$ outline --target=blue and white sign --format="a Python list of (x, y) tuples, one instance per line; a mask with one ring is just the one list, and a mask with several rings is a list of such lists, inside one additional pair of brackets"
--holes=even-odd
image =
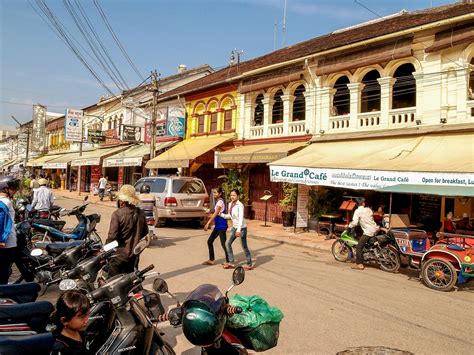
[(185, 135), (185, 109), (176, 107), (168, 107), (168, 113), (166, 129), (166, 136), (182, 137), (186, 136)]
[(83, 111), (79, 110), (67, 109), (65, 117), (65, 140), (73, 142), (80, 142), (83, 135), (82, 131), (83, 119)]

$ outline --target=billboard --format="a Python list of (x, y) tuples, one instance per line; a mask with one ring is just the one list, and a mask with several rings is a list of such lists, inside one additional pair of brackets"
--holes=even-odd
[(88, 138), (88, 142), (93, 144), (97, 144), (105, 142), (105, 137), (102, 130), (92, 129), (88, 129), (88, 135), (87, 133)]
[(47, 145), (46, 122), (46, 106), (40, 105), (33, 105), (33, 126), (31, 140), (31, 152), (43, 152)]
[(166, 134), (167, 136), (180, 137), (185, 137), (185, 109), (176, 107), (168, 107)]
[(141, 141), (141, 127), (137, 126), (127, 125), (123, 125), (122, 128), (122, 141), (131, 142), (135, 143)]
[(83, 135), (82, 126), (83, 128), (83, 111), (79, 110), (67, 109), (65, 116), (65, 140), (73, 142), (81, 142), (81, 138)]

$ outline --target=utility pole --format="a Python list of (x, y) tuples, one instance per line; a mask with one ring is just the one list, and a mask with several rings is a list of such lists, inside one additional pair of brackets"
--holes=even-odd
[[(84, 130), (84, 117), (81, 121), (81, 137), (79, 147), (79, 157), (83, 156), (82, 155), (83, 148)], [(82, 167), (80, 164), (78, 167), (78, 177), (77, 181), (78, 195), (79, 197), (81, 194), (81, 173)]]
[(282, 24), (282, 47), (286, 46), (285, 45), (286, 35), (286, 26), (287, 8), (287, 0), (285, 0), (284, 5), (283, 26)]
[(156, 70), (151, 73), (152, 82), (150, 86), (147, 90), (152, 91), (153, 96), (152, 107), (151, 133), (150, 155), (150, 159), (153, 159), (155, 157), (156, 141), (156, 133), (157, 113), (157, 109), (158, 103), (157, 99), (159, 94), (159, 75)]

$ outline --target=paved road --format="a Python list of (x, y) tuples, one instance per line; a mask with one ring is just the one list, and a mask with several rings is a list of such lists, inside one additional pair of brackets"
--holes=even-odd
[[(278, 347), (266, 353), (283, 354), (334, 354), (350, 347), (363, 346), (383, 346), (405, 350), (418, 354), (469, 354), (474, 349), (473, 322), (474, 281), (454, 292), (444, 293), (431, 290), (420, 284), (416, 273), (406, 271), (396, 274), (389, 274), (375, 268), (368, 268), (364, 271), (350, 270), (350, 264), (336, 262), (330, 254), (323, 252), (308, 252), (308, 250), (250, 238), (249, 245), (256, 263), (256, 269), (247, 273), (245, 282), (232, 291), (247, 295), (259, 294), (270, 303), (281, 308), (285, 315), (280, 328), (280, 338)], [(182, 226), (156, 229), (159, 238), (141, 257), (141, 267), (153, 263), (155, 268), (168, 283), (170, 290), (183, 300), (187, 294), (200, 284), (213, 283), (224, 289), (230, 284), (231, 272), (219, 266), (204, 266), (200, 263), (207, 259), (207, 232)], [(181, 330), (163, 326), (167, 339), (179, 354), (199, 354), (198, 350), (189, 344), (182, 334)], [(90, 204), (86, 212), (99, 212), (103, 217), (99, 227), (100, 235), (105, 238), (113, 208)], [(57, 203), (65, 207), (76, 205), (78, 201), (58, 199)], [(216, 241), (217, 262), (222, 262), (223, 253)], [(236, 243), (239, 261), (245, 261), (240, 246)], [(173, 300), (164, 297), (165, 306), (173, 306)]]

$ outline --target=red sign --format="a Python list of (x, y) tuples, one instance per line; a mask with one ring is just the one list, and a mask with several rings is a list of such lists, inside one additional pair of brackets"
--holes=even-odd
[[(156, 124), (156, 137), (162, 137), (166, 135), (166, 119), (162, 120), (158, 120)], [(151, 139), (152, 133), (151, 135), (152, 126), (151, 122), (149, 122), (145, 124), (145, 144), (147, 144), (151, 143)]]

